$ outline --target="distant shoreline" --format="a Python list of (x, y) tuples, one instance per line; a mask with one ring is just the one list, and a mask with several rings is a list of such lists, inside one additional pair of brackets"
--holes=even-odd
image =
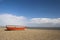
[[(25, 27), (28, 29), (38, 29), (49, 30), (60, 30), (60, 27)], [(5, 27), (0, 27), (1, 28), (7, 28)]]
[(32, 29), (43, 29), (54, 30), (60, 30), (60, 27), (27, 27), (25, 28)]

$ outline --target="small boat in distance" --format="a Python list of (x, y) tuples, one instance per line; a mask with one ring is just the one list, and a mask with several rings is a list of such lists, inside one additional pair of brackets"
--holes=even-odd
[(27, 28), (24, 26), (18, 26), (20, 27), (16, 26), (8, 25), (7, 27), (6, 25), (6, 30), (25, 30)]

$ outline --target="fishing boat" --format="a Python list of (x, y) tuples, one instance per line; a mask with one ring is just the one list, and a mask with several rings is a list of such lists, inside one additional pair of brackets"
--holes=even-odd
[(13, 26), (6, 26), (6, 30), (25, 30), (26, 27), (24, 26), (17, 27)]

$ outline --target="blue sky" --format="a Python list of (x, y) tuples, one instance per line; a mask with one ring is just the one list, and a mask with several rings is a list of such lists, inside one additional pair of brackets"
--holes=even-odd
[[(55, 26), (57, 27), (57, 26), (59, 27), (60, 26), (60, 21), (59, 20), (60, 20), (60, 0), (0, 0), (0, 25), (3, 25), (4, 24), (4, 25), (20, 25), (21, 24), (21, 25), (40, 26), (40, 27), (44, 25), (46, 27), (46, 26), (48, 27), (48, 26), (54, 27)], [(56, 26), (56, 25), (58, 25)]]
[(33, 17), (37, 17), (44, 18), (44, 17), (51, 18), (56, 18), (60, 17), (59, 13), (60, 15), (60, 0), (2, 0), (0, 3), (0, 13), (8, 13), (20, 16), (25, 16), (29, 18)]

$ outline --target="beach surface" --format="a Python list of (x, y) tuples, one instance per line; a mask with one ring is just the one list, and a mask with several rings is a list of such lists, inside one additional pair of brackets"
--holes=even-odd
[(53, 30), (41, 29), (29, 29), (16, 31), (5, 31), (5, 28), (0, 28), (0, 40), (60, 40), (60, 30)]

